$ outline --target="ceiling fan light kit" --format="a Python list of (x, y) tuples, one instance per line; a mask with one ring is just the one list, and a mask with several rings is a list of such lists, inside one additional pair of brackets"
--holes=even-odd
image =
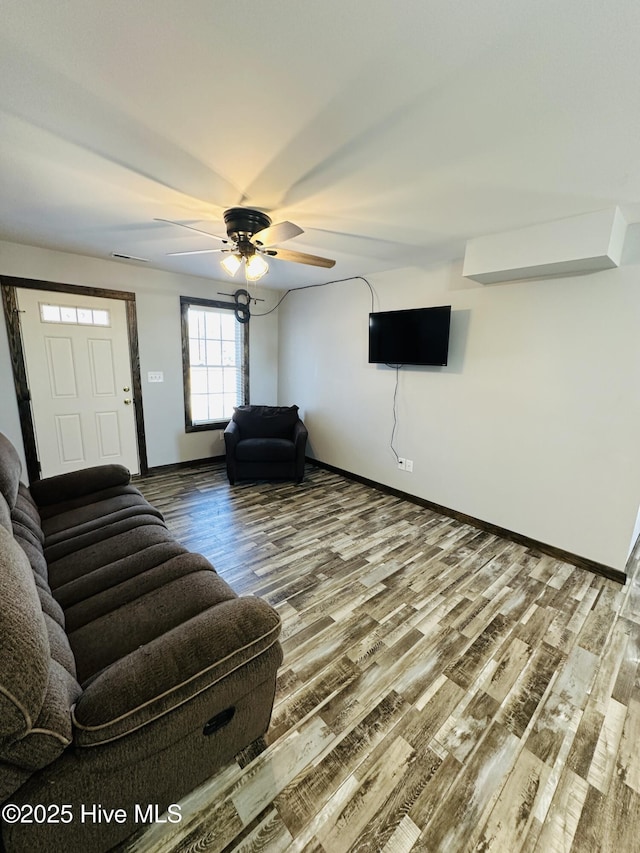
[(269, 270), (269, 266), (265, 259), (257, 253), (245, 259), (245, 276), (248, 281), (256, 281), (263, 277)]
[(174, 255), (183, 255), (222, 252), (228, 255), (221, 262), (222, 267), (229, 275), (234, 276), (244, 260), (245, 268), (246, 281), (258, 281), (270, 270), (265, 256), (271, 256), (281, 260), (326, 268), (332, 268), (335, 264), (334, 260), (300, 252), (276, 249), (274, 245), (304, 233), (302, 229), (293, 223), (286, 221), (273, 225), (270, 217), (265, 213), (255, 209), (235, 207), (224, 211), (224, 219), (227, 231), (227, 238), (223, 238), (182, 223), (161, 219), (156, 220), (180, 226), (224, 243), (227, 248), (168, 253)]
[(221, 264), (224, 269), (229, 275), (234, 276), (241, 265), (242, 259), (240, 255), (236, 254), (229, 254), (226, 258), (222, 259)]

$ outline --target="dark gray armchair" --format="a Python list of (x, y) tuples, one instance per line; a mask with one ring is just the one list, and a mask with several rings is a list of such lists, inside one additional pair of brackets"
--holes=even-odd
[(237, 406), (224, 434), (228, 480), (233, 485), (238, 479), (292, 479), (300, 483), (304, 476), (307, 429), (299, 418), (297, 406), (282, 407), (258, 405)]

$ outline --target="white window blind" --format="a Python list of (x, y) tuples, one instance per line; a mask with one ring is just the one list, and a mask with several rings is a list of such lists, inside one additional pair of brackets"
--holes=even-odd
[(232, 416), (234, 406), (244, 403), (245, 376), (243, 327), (235, 319), (233, 311), (190, 304), (187, 311), (189, 376), (190, 396), (190, 419), (193, 425), (205, 424), (211, 422), (227, 420)]

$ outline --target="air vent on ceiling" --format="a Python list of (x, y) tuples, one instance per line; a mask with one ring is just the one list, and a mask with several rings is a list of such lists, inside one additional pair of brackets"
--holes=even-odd
[(149, 262), (149, 259), (133, 256), (128, 255), (123, 253), (111, 252), (111, 257), (119, 259), (135, 261), (145, 263)]

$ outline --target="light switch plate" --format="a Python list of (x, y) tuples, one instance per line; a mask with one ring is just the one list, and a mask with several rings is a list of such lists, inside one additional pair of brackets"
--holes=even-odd
[(164, 381), (163, 372), (148, 372), (148, 383), (160, 383)]

